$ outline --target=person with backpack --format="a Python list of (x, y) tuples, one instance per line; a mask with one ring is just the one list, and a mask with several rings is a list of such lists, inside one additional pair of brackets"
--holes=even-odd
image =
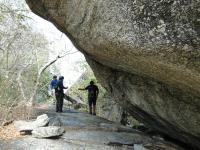
[(88, 87), (82, 88), (77, 89), (80, 90), (87, 90), (88, 92), (88, 97), (89, 109), (89, 113), (95, 115), (96, 115), (96, 102), (98, 97), (99, 91), (98, 86), (95, 85), (93, 81), (90, 81), (90, 85), (86, 86)]
[(69, 87), (64, 87), (63, 83), (64, 79), (64, 77), (62, 76), (60, 76), (58, 81), (56, 85), (55, 91), (56, 101), (56, 112), (62, 112), (63, 110), (62, 111), (63, 107), (64, 93), (64, 89), (66, 89)]

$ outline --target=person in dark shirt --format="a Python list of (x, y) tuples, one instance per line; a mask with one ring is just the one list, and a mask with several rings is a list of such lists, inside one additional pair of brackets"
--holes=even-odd
[(56, 103), (56, 112), (62, 112), (63, 104), (64, 93), (64, 89), (66, 89), (69, 87), (64, 87), (63, 83), (64, 77), (62, 76), (60, 76), (55, 89)]
[[(90, 83), (90, 85), (89, 85), (85, 88), (80, 88), (77, 90), (88, 90), (88, 97), (89, 109), (89, 113), (95, 115), (96, 115), (96, 101), (98, 97), (99, 91), (98, 86), (94, 85), (94, 83), (92, 80)], [(93, 113), (92, 111), (93, 109)]]

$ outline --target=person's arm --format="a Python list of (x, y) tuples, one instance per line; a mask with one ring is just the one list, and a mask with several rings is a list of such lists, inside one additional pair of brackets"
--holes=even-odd
[(68, 89), (68, 87), (64, 87), (63, 85), (63, 89)]
[(78, 90), (88, 90), (88, 86), (85, 88), (78, 88)]
[(60, 84), (60, 88), (64, 89), (68, 89), (68, 87), (66, 87), (62, 84), (64, 83)]
[(78, 90), (86, 90), (83, 88), (78, 88)]

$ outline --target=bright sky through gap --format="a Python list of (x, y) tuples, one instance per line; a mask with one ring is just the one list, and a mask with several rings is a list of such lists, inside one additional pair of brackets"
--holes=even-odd
[(73, 46), (72, 42), (51, 23), (32, 13), (30, 13), (30, 17), (33, 19), (30, 23), (30, 26), (35, 30), (46, 36), (46, 37), (50, 43), (50, 55), (49, 60), (55, 59), (58, 55), (62, 55), (64, 50), (65, 52), (70, 50), (73, 52), (77, 51), (79, 52), (73, 53), (75, 54), (68, 55), (63, 58), (59, 59), (56, 63), (56, 67), (57, 65), (60, 71), (60, 74), (55, 72), (56, 75), (63, 75), (65, 78), (65, 85), (67, 86), (71, 86), (73, 83), (75, 81), (80, 77), (81, 73), (82, 72), (78, 71), (80, 69), (75, 68), (77, 60), (78, 61), (83, 61), (85, 60), (84, 56)]

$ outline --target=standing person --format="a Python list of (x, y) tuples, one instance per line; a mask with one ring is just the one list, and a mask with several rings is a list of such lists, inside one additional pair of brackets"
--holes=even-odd
[(51, 79), (50, 88), (49, 92), (51, 93), (49, 93), (52, 97), (53, 101), (52, 99), (54, 105), (55, 103), (55, 98), (56, 100), (55, 95), (55, 90), (58, 80), (57, 81), (57, 77), (58, 76), (54, 75), (52, 81)]
[(64, 93), (64, 89), (66, 89), (69, 87), (64, 87), (63, 83), (64, 77), (62, 76), (60, 76), (55, 89), (56, 101), (56, 112), (62, 112), (63, 104)]
[(51, 90), (55, 89), (58, 81), (57, 78), (56, 74), (55, 76), (54, 74), (52, 81), (51, 79), (50, 88)]
[[(90, 85), (89, 85), (85, 88), (80, 88), (77, 90), (88, 90), (88, 97), (89, 109), (89, 113), (95, 115), (96, 115), (96, 101), (98, 97), (99, 91), (98, 86), (95, 85), (93, 81), (90, 81)], [(93, 109), (93, 113), (92, 111)]]

